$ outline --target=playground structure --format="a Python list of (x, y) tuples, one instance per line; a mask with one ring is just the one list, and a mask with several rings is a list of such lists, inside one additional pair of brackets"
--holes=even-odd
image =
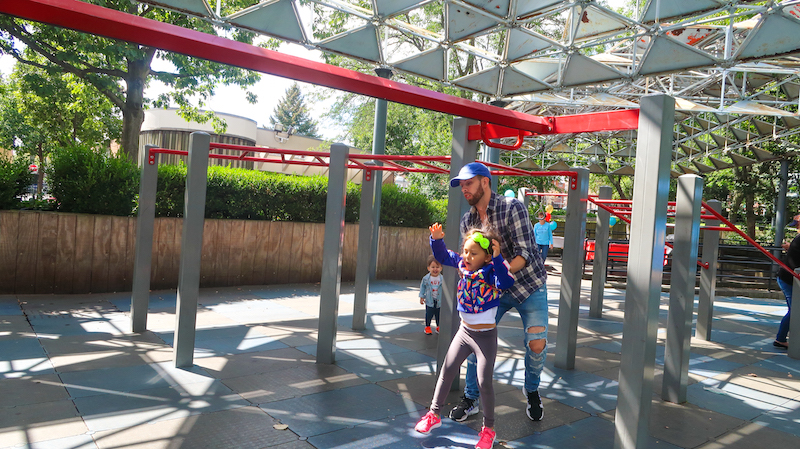
[[(436, 93), (378, 78), (294, 58), (222, 39), (209, 39), (207, 35), (69, 0), (28, 0), (1, 3), (0, 11), (33, 20), (130, 41), (273, 74), (465, 117), (454, 120), (453, 149), (449, 163), (451, 177), (466, 163), (476, 160), (479, 139), (469, 133), (479, 132), (483, 141), (516, 135), (521, 142), (525, 131), (540, 134), (587, 132), (612, 129), (639, 129), (639, 134), (634, 191), (630, 214), (631, 240), (617, 411), (615, 448), (643, 447), (648, 431), (655, 353), (663, 249), (666, 225), (671, 139), (675, 100), (662, 94), (642, 98), (640, 111), (625, 111), (566, 117), (536, 117)], [(673, 276), (665, 369), (665, 395), (676, 402), (684, 401), (687, 373), (702, 188), (702, 179), (695, 175), (680, 176), (676, 210), (676, 234)], [(189, 156), (174, 350), (176, 367), (192, 365), (199, 282), (200, 244), (202, 240), (207, 162), (211, 146), (207, 134), (193, 134)], [(317, 362), (335, 363), (336, 323), (341, 277), (341, 257), (345, 172), (349, 165), (369, 167), (366, 163), (350, 160), (346, 146), (334, 144), (329, 155), (329, 180), (323, 263)], [(588, 189), (588, 169), (578, 167), (572, 172), (565, 232), (564, 262), (559, 304), (556, 367), (573, 370), (574, 366), (580, 296), (580, 280)], [(143, 165), (131, 318), (134, 333), (146, 328), (149, 275), (156, 178), (155, 159), (148, 156)], [(441, 334), (453, 336), (457, 322), (454, 301), (455, 271), (445, 272)], [(458, 246), (458, 220), (467, 207), (459, 191), (450, 190), (446, 235), (448, 247)], [(361, 269), (356, 282), (356, 302), (354, 308), (354, 329), (365, 315), (369, 270)], [(367, 229), (359, 234), (359, 266), (372, 266), (368, 231), (377, 224), (361, 223)], [(365, 170), (365, 187), (371, 169), (401, 169), (395, 160), (367, 156), (363, 158), (390, 164)], [(556, 172), (532, 172), (504, 167), (497, 175), (560, 175)], [(362, 211), (375, 207), (373, 195), (362, 196)], [(423, 161), (405, 161), (423, 164), (421, 170), (448, 173)], [(800, 313), (795, 313), (792, 335), (800, 334)], [(800, 358), (800, 345), (789, 349), (791, 357)], [(440, 361), (448, 339), (439, 340)], [(477, 120), (499, 124), (504, 127), (479, 125)], [(692, 269), (691, 284), (688, 275), (674, 276)], [(795, 291), (800, 291), (800, 282), (795, 281)]]

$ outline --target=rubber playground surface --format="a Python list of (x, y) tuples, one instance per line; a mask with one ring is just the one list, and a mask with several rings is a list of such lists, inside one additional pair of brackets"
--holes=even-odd
[[(416, 296), (420, 280), (372, 282), (366, 332), (352, 331), (352, 285), (343, 284), (335, 365), (317, 365), (315, 359), (319, 304), (319, 284), (200, 289), (194, 367), (176, 370), (171, 362), (176, 300), (175, 291), (154, 291), (151, 295), (147, 333), (130, 334), (130, 293), (82, 295), (34, 295), (0, 296), (0, 448), (73, 449), (104, 448), (339, 448), (472, 448), (477, 441), (481, 413), (460, 424), (445, 418), (442, 426), (427, 436), (415, 433), (412, 427), (425, 412), (433, 392), (438, 336), (423, 334), (424, 309)], [(786, 305), (782, 300), (717, 296), (711, 343), (693, 339), (687, 403), (678, 405), (660, 400), (668, 293), (663, 294), (648, 448), (705, 448), (800, 447), (800, 362), (771, 344)], [(560, 279), (556, 271), (548, 280), (550, 313), (549, 355), (540, 390), (546, 411), (542, 422), (530, 422), (524, 412), (521, 321), (511, 312), (499, 323), (500, 349), (495, 371), (497, 448), (612, 448), (625, 290), (606, 289), (603, 319), (588, 319), (589, 282), (584, 280), (575, 371), (553, 368)], [(449, 395), (449, 403), (458, 401), (459, 391)]]

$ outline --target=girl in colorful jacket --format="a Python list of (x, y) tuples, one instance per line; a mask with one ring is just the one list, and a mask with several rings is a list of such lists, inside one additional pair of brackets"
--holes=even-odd
[(497, 332), (495, 319), (501, 291), (512, 286), (514, 282), (509, 266), (500, 253), (500, 245), (497, 237), (484, 231), (472, 230), (465, 235), (462, 253), (458, 254), (447, 249), (443, 241), (444, 235), (441, 224), (435, 223), (429, 229), (431, 233), (430, 243), (434, 256), (441, 264), (456, 267), (461, 275), (457, 289), (458, 310), (461, 320), (459, 328), (450, 344), (437, 382), (429, 412), (415, 426), (416, 431), (426, 434), (441, 425), (440, 410), (463, 361), (473, 352), (477, 356), (479, 389), (481, 394), (484, 418), (477, 449), (492, 448), (495, 439), (494, 424), (494, 395), (492, 382), (494, 365), (497, 352)]

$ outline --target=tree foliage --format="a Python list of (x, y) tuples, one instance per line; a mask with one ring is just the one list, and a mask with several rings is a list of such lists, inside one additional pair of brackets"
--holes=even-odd
[[(153, 48), (105, 38), (6, 16), (0, 16), (0, 52), (13, 56), (19, 62), (52, 73), (58, 72), (70, 74), (85, 85), (90, 86), (102, 95), (122, 113), (123, 121), (121, 140), (123, 151), (134, 161), (138, 156), (138, 137), (144, 117), (144, 109), (150, 105), (161, 107), (177, 104), (185, 118), (203, 122), (212, 118), (211, 113), (202, 113), (198, 110), (214, 92), (215, 86), (233, 84), (245, 87), (253, 85), (259, 78), (258, 74), (233, 67), (162, 51)], [(253, 33), (236, 30), (221, 30), (209, 22), (183, 14), (127, 0), (87, 0), (97, 5), (215, 35), (224, 34), (235, 40), (253, 43)], [(155, 78), (172, 90), (153, 100), (145, 98), (143, 89)], [(158, 57), (172, 64), (172, 70), (160, 71), (152, 69), (153, 60)], [(253, 2), (247, 0), (231, 0), (224, 3), (225, 8), (238, 9)], [(248, 92), (247, 98), (253, 103), (256, 97)], [(224, 128), (224, 123), (216, 121), (217, 128)]]
[(281, 124), (287, 130), (291, 128), (294, 134), (310, 137), (318, 138), (317, 122), (309, 116), (308, 109), (303, 96), (297, 83), (293, 83), (286, 91), (284, 96), (278, 103), (269, 119), (272, 125)]

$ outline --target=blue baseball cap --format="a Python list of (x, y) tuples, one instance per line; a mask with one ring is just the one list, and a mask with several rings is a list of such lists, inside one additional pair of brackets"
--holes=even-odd
[(450, 180), (450, 187), (458, 187), (460, 181), (470, 179), (476, 176), (483, 176), (491, 179), (491, 174), (489, 170), (485, 165), (478, 162), (472, 162), (461, 168), (458, 175)]

